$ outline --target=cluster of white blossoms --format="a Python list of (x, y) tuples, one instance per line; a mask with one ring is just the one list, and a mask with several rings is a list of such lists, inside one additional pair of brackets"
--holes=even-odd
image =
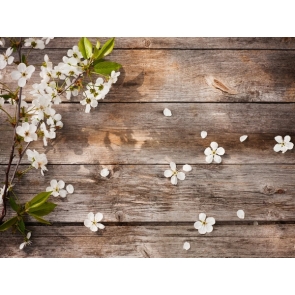
[(46, 166), (48, 162), (46, 155), (44, 153), (40, 154), (35, 150), (31, 151), (33, 150), (28, 149), (27, 151), (26, 149), (26, 153), (28, 157), (28, 159), (31, 163), (32, 167), (36, 168), (41, 170), (41, 173), (44, 177), (44, 171), (45, 171), (49, 170), (46, 167)]
[(55, 197), (59, 196), (63, 198), (65, 198), (69, 192), (70, 195), (71, 194), (74, 192), (74, 187), (70, 184), (66, 186), (66, 189), (64, 189), (65, 187), (65, 183), (62, 179), (58, 181), (54, 179), (50, 181), (50, 186), (46, 188), (46, 192), (50, 192), (51, 190), (52, 194), (51, 195)]

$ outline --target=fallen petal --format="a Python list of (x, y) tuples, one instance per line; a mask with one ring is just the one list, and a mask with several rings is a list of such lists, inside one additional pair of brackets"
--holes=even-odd
[(107, 177), (109, 174), (109, 170), (107, 168), (103, 168), (105, 169), (102, 169), (100, 173), (102, 177)]
[(169, 117), (173, 115), (172, 114), (171, 111), (167, 108), (165, 108), (163, 112), (164, 115)]
[(185, 242), (183, 246), (183, 249), (188, 250), (190, 249), (190, 243), (189, 242)]
[(246, 135), (244, 135), (240, 137), (240, 142), (242, 142), (246, 140), (248, 136)]
[(207, 137), (207, 132), (206, 131), (202, 131), (201, 134), (201, 136), (203, 139)]
[(237, 215), (240, 219), (244, 219), (245, 215), (245, 214), (243, 210), (239, 210), (237, 211)]
[(70, 184), (66, 186), (66, 189), (69, 194), (72, 194), (74, 192), (74, 188), (73, 185)]
[(186, 164), (183, 166), (183, 170), (187, 172), (191, 171), (192, 169), (192, 167), (190, 165)]

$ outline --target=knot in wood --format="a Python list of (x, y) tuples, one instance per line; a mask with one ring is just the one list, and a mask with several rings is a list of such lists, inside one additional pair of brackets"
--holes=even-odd
[(146, 48), (150, 47), (151, 43), (152, 42), (148, 39), (144, 39), (144, 45)]
[(275, 193), (276, 191), (274, 187), (269, 185), (265, 185), (263, 189), (263, 193), (267, 195), (271, 195)]
[(116, 219), (120, 222), (124, 221), (123, 220), (124, 215), (122, 211), (117, 211), (115, 214)]

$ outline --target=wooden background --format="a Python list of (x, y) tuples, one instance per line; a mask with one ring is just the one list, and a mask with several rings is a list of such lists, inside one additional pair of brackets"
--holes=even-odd
[[(45, 226), (28, 219), (33, 244), (22, 251), (17, 248), (22, 241), (20, 235), (7, 232), (0, 234), (0, 257), (295, 257), (295, 187), (294, 183), (295, 165), (294, 149), (283, 154), (273, 152), (276, 135), (289, 135), (295, 143), (295, 39), (291, 38), (118, 38), (111, 59), (124, 65), (119, 78), (104, 101), (100, 101), (98, 107), (86, 115), (79, 101), (81, 96), (55, 107), (63, 118), (64, 128), (59, 131), (56, 139), (44, 149), (39, 141), (33, 147), (46, 154), (49, 161), (48, 170), (43, 178), (36, 170), (30, 171), (16, 186), (16, 191), (22, 200), (26, 200), (37, 192), (45, 190), (52, 178), (73, 184), (75, 192), (64, 199), (51, 197), (58, 205), (53, 213), (48, 216), (53, 226)], [(56, 65), (69, 48), (78, 43), (78, 38), (57, 38), (50, 42), (45, 51), (37, 51), (33, 63), (42, 63), (42, 57), (46, 52)], [(175, 161), (179, 169), (184, 164), (192, 164), (193, 170), (186, 174), (186, 179), (173, 186), (163, 174), (169, 167), (169, 161)], [(11, 138), (1, 115), (0, 176), (3, 180), (10, 143), (6, 138)], [(226, 149), (222, 164), (206, 164), (204, 150), (213, 140)], [(200, 235), (193, 225), (201, 211), (216, 219), (213, 232), (205, 235)], [(82, 224), (90, 211), (103, 213), (105, 229), (94, 233)], [(107, 179), (100, 176), (100, 170), (105, 167), (112, 171)], [(240, 209), (245, 210), (245, 220), (239, 219), (235, 213)], [(163, 108), (168, 108), (173, 112), (173, 117), (164, 117)], [(206, 130), (209, 134), (205, 140), (200, 137), (201, 130)], [(187, 251), (183, 250), (184, 241), (190, 242), (191, 248)], [(39, 80), (37, 70), (29, 85)], [(250, 137), (241, 144), (239, 137), (245, 134)]]

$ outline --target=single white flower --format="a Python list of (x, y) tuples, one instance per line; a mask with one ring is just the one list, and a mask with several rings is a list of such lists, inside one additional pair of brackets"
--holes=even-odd
[(240, 137), (240, 142), (246, 141), (245, 140), (249, 137), (247, 135), (244, 135)]
[(24, 44), (25, 47), (31, 47), (35, 49), (44, 49), (45, 47), (44, 41), (36, 38), (29, 38), (24, 40), (25, 43)]
[(18, 80), (18, 85), (19, 87), (23, 87), (25, 86), (28, 79), (30, 79), (30, 78), (32, 74), (35, 70), (35, 67), (31, 65), (27, 67), (24, 63), (20, 63), (17, 67), (17, 71), (12, 71), (11, 76), (12, 79), (14, 80)]
[(244, 219), (245, 215), (245, 214), (243, 210), (239, 210), (237, 211), (237, 215), (240, 219)]
[(103, 215), (102, 213), (98, 213), (95, 215), (91, 212), (87, 215), (87, 219), (84, 220), (84, 225), (89, 228), (90, 228), (90, 230), (95, 232), (96, 231), (97, 231), (99, 227), (99, 229), (103, 229), (106, 227), (102, 224), (98, 222), (103, 219)]
[(172, 116), (172, 112), (167, 108), (166, 107), (163, 111), (164, 116), (169, 116), (167, 117)]
[(28, 160), (32, 162), (31, 164), (34, 168), (39, 169), (40, 167), (41, 171), (41, 173), (44, 177), (44, 171), (47, 171), (47, 169), (45, 165), (48, 163), (46, 155), (43, 153), (44, 154), (40, 154), (35, 150), (33, 151), (29, 149), (26, 151), (27, 157), (28, 155)]
[(66, 186), (66, 189), (69, 194), (72, 194), (74, 192), (74, 188), (73, 185), (70, 184)]
[(282, 153), (284, 153), (288, 150), (289, 150), (293, 149), (294, 145), (291, 141), (290, 143), (291, 137), (288, 135), (286, 135), (283, 140), (282, 136), (276, 136), (275, 139), (278, 143), (274, 146), (274, 151), (277, 152), (282, 151)]
[(54, 39), (54, 37), (42, 37), (42, 40), (46, 40), (44, 41), (46, 45), (50, 42), (50, 40)]
[(43, 142), (44, 146), (47, 146), (47, 139), (54, 139), (56, 137), (56, 133), (53, 131), (52, 130), (48, 131), (44, 122), (40, 125), (41, 136), (43, 137)]
[(69, 49), (67, 53), (68, 57), (72, 57), (76, 59), (77, 59), (78, 62), (80, 62), (80, 59), (83, 57), (81, 52), (79, 50), (78, 46), (74, 45), (72, 49)]
[(19, 249), (22, 250), (26, 245), (30, 245), (32, 242), (30, 241), (31, 233), (32, 232), (28, 232), (25, 238), (24, 237), (24, 242), (20, 244)]
[(184, 251), (185, 250), (189, 250), (190, 248), (190, 243), (189, 242), (185, 242), (183, 246)]
[(107, 168), (103, 168), (100, 173), (101, 176), (103, 177), (107, 177), (109, 174), (109, 170)]
[(94, 98), (90, 98), (86, 97), (86, 98), (79, 102), (83, 105), (86, 105), (85, 113), (89, 113), (92, 106), (92, 108), (93, 108), (97, 107), (98, 103), (96, 99)]
[(57, 129), (61, 129), (63, 126), (62, 120), (61, 122), (62, 116), (59, 114), (55, 114), (51, 116), (47, 119), (47, 125), (50, 125), (50, 129), (53, 131), (55, 131)]
[(187, 172), (191, 171), (192, 169), (192, 167), (190, 165), (186, 164), (183, 166), (183, 170)]
[(200, 213), (199, 216), (199, 221), (196, 221), (194, 224), (194, 226), (197, 230), (198, 228), (199, 233), (202, 234), (209, 233), (213, 231), (213, 226), (215, 223), (215, 219), (212, 217), (210, 217), (206, 218), (206, 214), (204, 213)]
[(110, 86), (115, 83), (117, 82), (118, 76), (120, 76), (120, 72), (118, 72), (112, 71), (108, 81), (109, 86)]
[(50, 186), (46, 188), (46, 192), (48, 192), (52, 191), (52, 192), (51, 196), (52, 194), (54, 197), (61, 196), (62, 198), (66, 197), (67, 193), (68, 192), (64, 189), (65, 185), (64, 181), (60, 180), (60, 182), (54, 179), (50, 181)]
[(13, 50), (10, 46), (6, 51), (6, 53), (2, 55), (1, 53), (0, 58), (0, 70), (5, 68), (8, 65), (6, 64), (10, 65), (13, 62), (14, 58), (14, 57), (10, 55), (12, 54)]
[(182, 180), (186, 179), (185, 178), (185, 174), (182, 172), (177, 171), (176, 166), (177, 165), (173, 162), (170, 162), (170, 170), (165, 170), (164, 172), (164, 176), (167, 177), (171, 177), (171, 182), (173, 185), (177, 185), (177, 179)]
[(224, 155), (225, 151), (224, 148), (220, 147), (217, 146), (219, 145), (215, 142), (211, 142), (210, 147), (211, 145), (211, 148), (209, 147), (205, 149), (204, 153), (206, 156), (206, 162), (208, 163), (212, 163), (213, 159), (215, 163), (221, 163), (222, 160), (223, 159), (219, 156)]
[(201, 136), (203, 139), (207, 137), (207, 132), (206, 131), (202, 131), (201, 134)]
[(22, 126), (18, 126), (16, 129), (16, 133), (22, 137), (23, 137), (25, 142), (30, 142), (35, 140), (36, 142), (37, 138), (37, 133), (36, 135), (37, 126), (36, 126), (33, 124), (29, 124), (28, 122), (24, 122), (23, 124), (22, 122)]

